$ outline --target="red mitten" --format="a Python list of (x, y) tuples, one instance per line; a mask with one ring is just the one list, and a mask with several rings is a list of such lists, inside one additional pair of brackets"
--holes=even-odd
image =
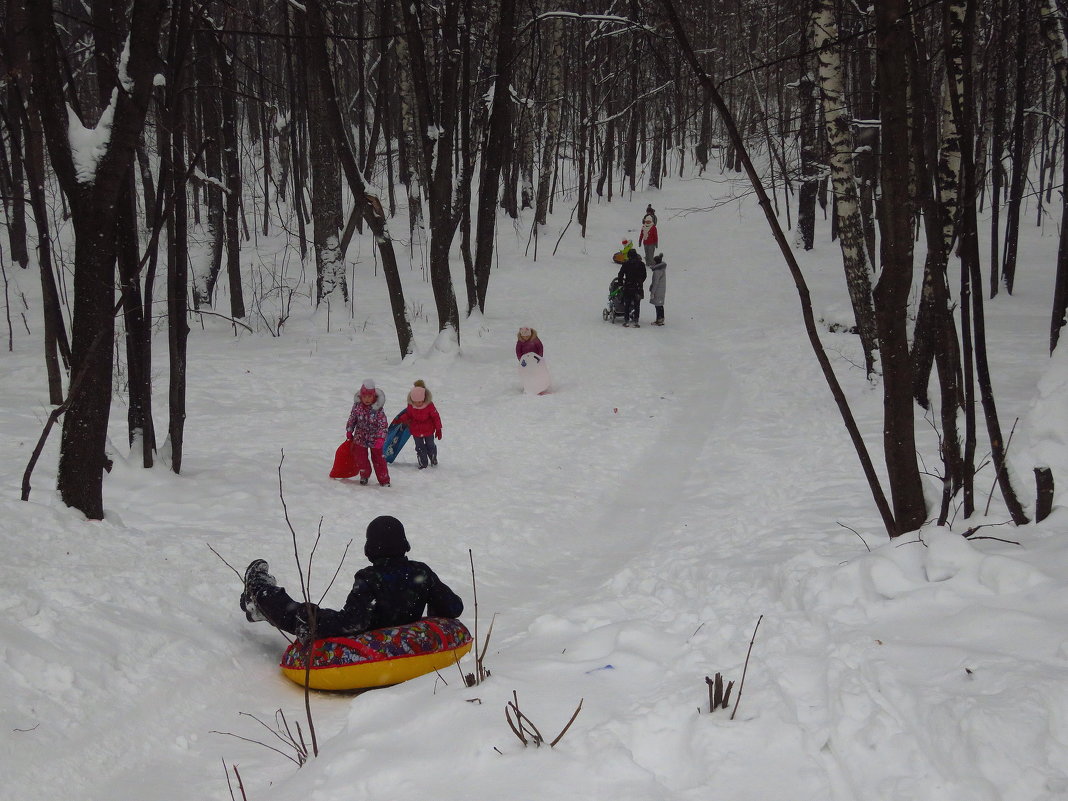
[(351, 441), (353, 438), (353, 432), (346, 432), (346, 440)]
[(435, 432), (435, 436), (437, 440), (441, 440), (442, 438), (442, 433), (441, 429), (439, 429)]
[(374, 441), (373, 446), (376, 451), (382, 451), (384, 447), (384, 439), (379, 438)]

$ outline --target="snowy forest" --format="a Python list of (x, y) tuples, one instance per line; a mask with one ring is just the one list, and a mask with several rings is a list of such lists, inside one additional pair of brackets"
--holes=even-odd
[[(412, 314), (399, 275), (400, 264), (417, 264), (431, 286), (437, 329), (456, 339), (470, 313), (493, 306), (494, 241), (500, 213), (525, 226), (532, 258), (555, 247), (543, 234), (548, 215), (564, 216), (581, 233), (603, 203), (692, 172), (734, 172), (751, 183), (804, 301), (805, 289), (789, 237), (811, 249), (818, 208), (838, 244), (867, 376), (881, 376), (887, 488), (883, 488), (808, 314), (807, 329), (890, 537), (914, 530), (927, 518), (914, 433), (914, 407), (939, 406), (943, 522), (956, 498), (972, 513), (977, 452), (991, 451), (1002, 494), (1016, 524), (1028, 520), (1019, 495), (1037, 493), (1039, 514), (1049, 512), (1054, 476), (1038, 468), (1036, 489), (1012, 484), (986, 353), (983, 303), (1014, 288), (1020, 228), (1052, 219), (1062, 230), (1048, 329), (1051, 352), (1065, 319), (1068, 248), (1063, 186), (1068, 167), (1068, 47), (1065, 6), (1060, 0), (880, 0), (866, 9), (850, 3), (626, 2), (554, 4), (499, 2), (161, 2), (22, 3), (4, 3), (0, 181), (4, 202), (3, 264), (9, 349), (20, 315), (43, 325), (49, 396), (54, 407), (41, 440), (61, 425), (57, 483), (63, 502), (95, 520), (103, 516), (102, 487), (110, 462), (105, 437), (116, 392), (126, 407), (129, 443), (150, 469), (160, 457), (178, 474), (183, 465), (187, 349), (190, 327), (209, 314), (260, 336), (281, 337), (295, 305), (342, 317), (362, 288), (347, 267), (355, 242), (363, 239), (386, 280), (400, 358), (412, 353)], [(16, 270), (40, 275), (40, 309), (12, 296), (8, 279)], [(151, 379), (159, 330), (166, 330), (167, 381)], [(284, 236), (285, 253), (268, 261), (258, 254), (258, 242)], [(154, 399), (167, 395), (166, 431), (157, 430)], [(908, 304), (915, 272), (922, 271), (922, 295)], [(959, 286), (950, 286), (950, 264), (960, 266)], [(913, 251), (922, 236), (926, 256), (918, 265)], [(453, 279), (453, 261), (462, 265), (463, 285)], [(393, 224), (398, 207), (407, 209), (406, 223)]]
[[(1068, 795), (1068, 358), (1061, 336), (1068, 307), (1068, 0), (768, 0), (415, 0), (8, 0), (0, 3), (0, 277), (4, 315), (0, 323), (0, 801), (351, 799), (706, 801), (1063, 801)], [(292, 595), (337, 608), (365, 552), (364, 527), (383, 514), (401, 520), (412, 550), (461, 598), (476, 647), (464, 663), (360, 694), (314, 693), (279, 674), (284, 637), (239, 606), (245, 565), (262, 559)], [(392, 419), (414, 387), (433, 388), (440, 451), (426, 470), (409, 447), (370, 485), (329, 474), (357, 390), (370, 379)], [(638, 239), (646, 209), (657, 221), (667, 277), (666, 324), (620, 327), (608, 313), (616, 250)], [(517, 331), (538, 329), (552, 391), (526, 393), (517, 379)]]

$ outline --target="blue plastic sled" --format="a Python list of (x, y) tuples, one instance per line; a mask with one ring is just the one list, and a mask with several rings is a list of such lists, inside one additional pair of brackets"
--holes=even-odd
[(397, 456), (411, 436), (409, 426), (405, 423), (399, 421), (399, 417), (405, 412), (401, 412), (396, 416), (388, 427), (383, 449), (383, 453), (387, 462), (392, 464)]

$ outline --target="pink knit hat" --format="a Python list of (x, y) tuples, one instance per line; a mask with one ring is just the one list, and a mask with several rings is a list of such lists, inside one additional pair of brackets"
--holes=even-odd
[(361, 386), (359, 393), (362, 396), (375, 397), (377, 392), (375, 383), (373, 379), (366, 379)]
[(426, 388), (419, 386), (414, 386), (409, 395), (412, 402), (418, 404), (424, 402), (426, 397)]

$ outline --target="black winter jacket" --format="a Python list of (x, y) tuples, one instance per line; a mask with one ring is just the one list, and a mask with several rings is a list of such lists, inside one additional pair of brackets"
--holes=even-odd
[[(332, 637), (353, 637), (365, 631), (411, 623), (423, 617), (425, 607), (427, 616), (455, 618), (463, 614), (463, 601), (425, 564), (400, 555), (377, 559), (355, 574), (353, 586), (342, 609), (336, 610), (311, 605), (316, 618), (314, 635), (316, 639)], [(306, 604), (291, 599), (283, 588), (272, 588), (257, 598), (256, 603), (269, 621), (281, 629), (305, 639), (310, 632)]]
[(633, 250), (629, 252), (627, 260), (621, 266), (617, 276), (625, 290), (632, 292), (641, 292), (647, 277), (646, 265)]

